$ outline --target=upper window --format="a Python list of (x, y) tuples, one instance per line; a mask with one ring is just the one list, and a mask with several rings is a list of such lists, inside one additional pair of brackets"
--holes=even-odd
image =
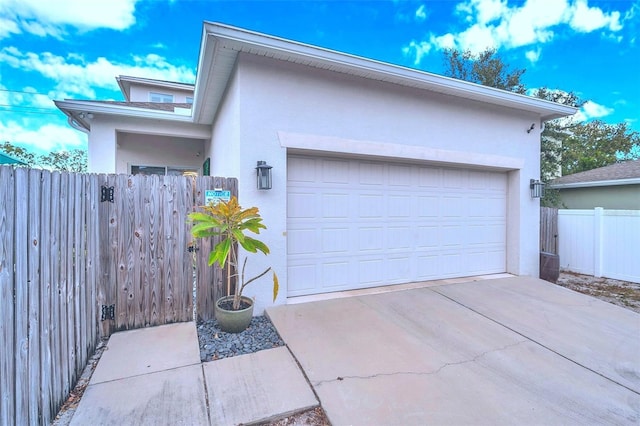
[(169, 94), (150, 92), (149, 96), (150, 102), (159, 103), (173, 103), (174, 97), (173, 99), (173, 95)]
[(193, 104), (193, 97), (186, 97), (186, 103), (191, 104)]

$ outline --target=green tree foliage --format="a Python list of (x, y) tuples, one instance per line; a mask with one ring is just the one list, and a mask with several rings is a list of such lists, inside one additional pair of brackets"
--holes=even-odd
[(489, 48), (484, 51), (474, 55), (471, 51), (467, 50), (463, 51), (459, 51), (455, 49), (444, 49), (444, 57), (445, 75), (455, 78), (522, 94), (526, 93), (526, 89), (521, 79), (526, 70), (522, 69), (511, 70), (497, 53), (495, 49)]
[(25, 163), (26, 167), (37, 168), (44, 168), (54, 170), (73, 172), (87, 172), (87, 151), (79, 149), (74, 149), (70, 151), (55, 151), (39, 155), (5, 141), (0, 146), (1, 151)]
[(598, 120), (573, 126), (571, 134), (563, 140), (562, 149), (562, 174), (567, 175), (602, 167), (612, 164), (623, 159), (640, 159), (638, 152), (640, 148), (640, 133), (631, 130), (625, 122), (613, 125)]
[(0, 146), (0, 151), (1, 151), (10, 156), (25, 163), (27, 167), (33, 167), (36, 162), (36, 155), (30, 152), (23, 148), (13, 145), (5, 140)]

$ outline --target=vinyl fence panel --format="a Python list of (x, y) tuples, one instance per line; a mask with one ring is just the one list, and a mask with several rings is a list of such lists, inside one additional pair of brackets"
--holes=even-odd
[(588, 275), (600, 276), (634, 282), (640, 282), (640, 211), (634, 210), (605, 210), (600, 207), (593, 210), (566, 210), (562, 209), (558, 211), (558, 226), (560, 265), (562, 269)]

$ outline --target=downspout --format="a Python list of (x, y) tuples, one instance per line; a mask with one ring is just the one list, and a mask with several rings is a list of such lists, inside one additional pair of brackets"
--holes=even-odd
[(73, 128), (86, 134), (87, 134), (91, 133), (74, 120), (73, 116), (70, 115), (67, 120), (69, 125)]

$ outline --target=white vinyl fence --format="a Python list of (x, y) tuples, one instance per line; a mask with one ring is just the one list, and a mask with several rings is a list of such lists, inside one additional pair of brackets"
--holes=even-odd
[(559, 209), (558, 214), (559, 253), (561, 269), (598, 277), (605, 277), (640, 283), (640, 210), (605, 210), (600, 207), (593, 210), (571, 210)]

